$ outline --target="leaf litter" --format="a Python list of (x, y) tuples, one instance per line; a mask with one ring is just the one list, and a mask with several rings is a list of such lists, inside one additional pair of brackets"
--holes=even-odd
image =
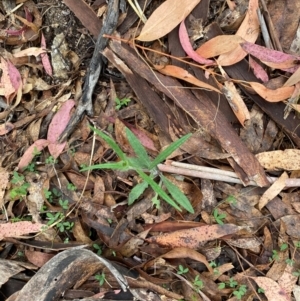
[[(125, 2), (114, 0), (107, 4), (103, 1), (34, 1), (30, 0), (13, 2), (4, 0), (0, 12), (1, 73), (0, 78), (0, 221), (1, 269), (4, 274), (1, 291), (6, 300), (12, 300), (14, 292), (16, 300), (47, 300), (53, 286), (46, 281), (43, 291), (38, 283), (51, 278), (56, 292), (52, 300), (73, 299), (75, 293), (85, 300), (87, 295), (106, 299), (177, 300), (297, 300), (300, 238), (299, 232), (299, 153), (300, 141), (299, 116), (299, 50), (296, 46), (297, 26), (287, 26), (286, 20), (297, 21), (299, 6), (295, 1), (292, 9), (282, 11), (283, 17), (279, 20), (272, 4), (254, 0), (227, 1), (222, 4), (210, 0), (181, 1), (157, 0), (136, 2), (125, 8)], [(39, 268), (38, 272), (16, 290), (14, 274)], [(87, 75), (91, 58), (99, 55), (100, 72)], [(118, 24), (110, 24), (105, 15), (119, 14)], [(101, 53), (92, 54), (96, 39), (104, 47)], [(114, 33), (108, 37), (98, 36), (102, 27)], [(96, 88), (89, 91), (88, 82), (92, 77)], [(257, 14), (262, 12), (268, 27)], [(136, 11), (144, 18), (141, 23)], [(66, 262), (65, 256), (73, 261)]]

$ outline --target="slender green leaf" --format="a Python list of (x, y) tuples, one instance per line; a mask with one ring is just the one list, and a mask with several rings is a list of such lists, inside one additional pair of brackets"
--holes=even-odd
[(103, 140), (109, 144), (109, 145), (122, 160), (126, 161), (126, 156), (125, 154), (113, 139), (99, 130), (93, 127), (91, 127), (93, 131), (95, 131), (97, 135), (99, 135)]
[(135, 170), (138, 169), (145, 169), (149, 170), (148, 169), (147, 165), (146, 167), (144, 161), (140, 160), (139, 158), (133, 157), (128, 157), (127, 159), (129, 166), (130, 164), (131, 169)]
[(160, 186), (150, 177), (140, 170), (136, 170), (136, 172), (140, 175), (143, 180), (147, 182), (158, 195), (168, 203), (172, 206), (179, 211), (182, 211), (180, 207), (174, 202)]
[(133, 204), (134, 201), (139, 198), (148, 186), (148, 183), (145, 181), (142, 182), (138, 184), (130, 191), (128, 199), (128, 203), (129, 205)]
[(165, 177), (162, 175), (160, 176), (163, 182), (167, 189), (168, 190), (175, 201), (190, 213), (194, 213), (194, 210), (188, 198), (182, 193), (180, 189)]
[(129, 128), (126, 128), (125, 131), (129, 142), (138, 158), (144, 165), (144, 167), (149, 168), (151, 161), (148, 155), (146, 150), (139, 140), (132, 132)]
[(125, 171), (125, 170), (129, 170), (130, 168), (127, 163), (128, 162), (121, 161), (120, 162), (116, 162), (99, 164), (94, 165), (82, 168), (80, 171), (84, 171), (98, 169), (115, 169)]
[(155, 167), (160, 163), (163, 161), (177, 149), (185, 142), (190, 138), (192, 134), (190, 133), (186, 135), (177, 140), (172, 143), (155, 158), (152, 162), (149, 168), (151, 169)]

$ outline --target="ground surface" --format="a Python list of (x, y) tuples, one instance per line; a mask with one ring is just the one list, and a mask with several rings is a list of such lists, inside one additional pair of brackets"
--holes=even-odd
[[(261, 33), (262, 24), (256, 14), (258, 3), (254, 1), (138, 1), (148, 20), (144, 26), (127, 2), (127, 9), (110, 7), (105, 1), (72, 0), (5, 1), (0, 4), (0, 49), (1, 53), (0, 118), (0, 300), (151, 300), (300, 300), (298, 291), (300, 235), (297, 230), (300, 223), (299, 208), (300, 133), (297, 102), (299, 95), (299, 38), (297, 34), (300, 6), (296, 1), (277, 1), (258, 4), (265, 17), (272, 47)], [(91, 61), (99, 33), (110, 26), (116, 27), (109, 45), (102, 49), (96, 65), (101, 64), (100, 75), (92, 88), (93, 68)], [(108, 25), (108, 17), (118, 13), (118, 24)], [(92, 113), (88, 108), (87, 103), (92, 104)]]

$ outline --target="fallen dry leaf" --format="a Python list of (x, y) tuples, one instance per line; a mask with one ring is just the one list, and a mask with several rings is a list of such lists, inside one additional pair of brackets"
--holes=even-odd
[(237, 35), (221, 35), (213, 38), (206, 42), (202, 45), (196, 50), (196, 53), (204, 58), (209, 58), (221, 55), (234, 50), (243, 42), (245, 41), (243, 38)]
[(275, 281), (267, 277), (252, 277), (252, 279), (256, 282), (258, 286), (264, 290), (265, 295), (269, 301), (290, 301), (290, 298), (287, 293), (284, 287), (279, 286), (279, 284)]
[(285, 149), (284, 151), (280, 150), (265, 152), (257, 154), (256, 157), (260, 163), (265, 169), (270, 170), (300, 170), (300, 150), (296, 149)]
[(199, 80), (187, 71), (180, 67), (179, 67), (172, 65), (167, 65), (163, 67), (159, 66), (155, 66), (158, 71), (163, 74), (178, 78), (190, 83), (201, 88), (214, 91), (218, 93), (222, 93), (218, 89), (204, 82)]
[[(244, 39), (249, 42), (253, 42), (254, 43), (259, 35), (259, 21), (257, 16), (258, 4), (258, 0), (250, 0), (249, 3), (248, 10), (244, 19), (241, 25), (237, 31), (236, 34)], [(234, 64), (238, 62), (244, 58), (247, 54), (240, 45), (236, 49), (229, 53), (224, 54), (219, 57), (217, 61), (219, 65), (224, 66), (229, 66)]]
[(285, 171), (264, 193), (260, 199), (259, 202), (259, 210), (261, 210), (266, 204), (277, 196), (282, 190), (286, 185), (286, 180), (289, 178), (287, 173)]
[(1, 240), (5, 237), (19, 237), (19, 236), (38, 232), (42, 230), (45, 225), (40, 223), (34, 223), (27, 221), (20, 221), (22, 222), (10, 223), (0, 224), (0, 240)]
[(51, 155), (55, 158), (57, 158), (63, 150), (65, 146), (66, 142), (62, 143), (58, 143), (57, 141), (59, 137), (64, 130), (68, 123), (70, 119), (70, 113), (75, 104), (74, 100), (70, 99), (63, 104), (57, 113), (56, 113), (51, 122), (48, 129), (47, 139), (49, 142), (48, 148)]
[(187, 17), (194, 8), (201, 0), (166, 0), (154, 11), (147, 21), (137, 39), (141, 41), (152, 41), (161, 38), (167, 34), (173, 29), (183, 20)]
[(292, 96), (293, 93), (295, 88), (294, 86), (290, 87), (281, 87), (274, 90), (266, 88), (265, 86), (259, 83), (255, 82), (248, 82), (249, 85), (253, 88), (256, 93), (266, 100), (270, 102), (279, 102), (287, 99)]
[(238, 232), (242, 228), (232, 224), (225, 224), (223, 225), (208, 225), (184, 230), (180, 230), (170, 233), (163, 234), (158, 236), (154, 236), (146, 240), (150, 243), (156, 243), (162, 246), (171, 247), (185, 247), (193, 249), (196, 249), (200, 247), (202, 243), (228, 235)]
[(198, 63), (206, 65), (210, 65), (214, 64), (214, 61), (206, 59), (202, 57), (196, 52), (194, 51), (189, 39), (188, 33), (186, 28), (184, 20), (183, 20), (180, 25), (179, 30), (179, 39), (182, 47), (188, 56)]

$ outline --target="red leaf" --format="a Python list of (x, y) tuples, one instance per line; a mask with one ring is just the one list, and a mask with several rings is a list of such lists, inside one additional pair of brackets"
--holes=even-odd
[(7, 62), (8, 72), (10, 79), (12, 85), (15, 90), (17, 91), (20, 86), (21, 82), (22, 84), (22, 79), (20, 74), (17, 68), (8, 60)]
[(182, 21), (179, 28), (179, 37), (182, 47), (188, 56), (192, 58), (195, 61), (201, 64), (207, 65), (211, 65), (215, 63), (214, 61), (206, 59), (197, 54), (193, 49), (189, 39), (188, 34), (184, 21)]
[[(41, 54), (42, 63), (45, 70), (48, 75), (51, 76), (53, 75), (52, 67), (47, 53), (42, 53), (44, 54)], [(46, 49), (46, 43), (45, 38), (42, 32), (41, 39), (41, 47), (42, 49)]]
[(46, 147), (49, 143), (48, 141), (44, 139), (40, 139), (40, 140), (35, 141), (25, 152), (21, 158), (18, 165), (18, 169), (22, 169), (29, 165), (33, 158), (34, 158), (35, 154), (36, 151), (40, 151)]
[(253, 70), (254, 75), (259, 79), (263, 81), (261, 82), (268, 82), (269, 80), (268, 74), (266, 72), (261, 65), (259, 65), (250, 55), (249, 60), (249, 64), (252, 70), (253, 68)]
[(299, 60), (299, 57), (281, 52), (281, 51), (274, 50), (248, 42), (245, 42), (240, 44), (243, 49), (243, 50), (257, 58), (267, 65), (271, 67), (279, 69), (286, 68), (294, 67), (296, 65), (295, 61)]
[(75, 103), (75, 101), (70, 99), (63, 104), (59, 110), (55, 115), (52, 120), (49, 126), (47, 138), (50, 144), (49, 144), (48, 148), (51, 155), (55, 158), (57, 158), (63, 150), (65, 146), (66, 142), (62, 143), (58, 143), (57, 141), (59, 137), (66, 127), (70, 119), (70, 112), (73, 107), (74, 107)]

